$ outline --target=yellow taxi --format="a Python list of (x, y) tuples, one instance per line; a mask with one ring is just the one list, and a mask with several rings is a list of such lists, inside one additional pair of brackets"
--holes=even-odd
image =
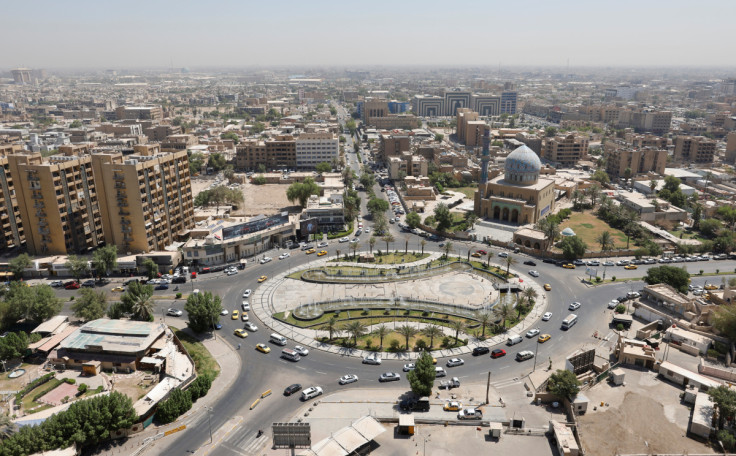
[(232, 315), (231, 319), (233, 320), (237, 320), (239, 317), (239, 312), (238, 310), (234, 310), (232, 313)]
[(263, 343), (260, 343), (256, 345), (256, 350), (257, 350), (263, 353), (270, 353), (271, 349), (270, 347)]
[(436, 365), (437, 364), (437, 360), (438, 359), (434, 358), (432, 359), (433, 365)]
[(543, 287), (545, 291), (551, 291), (551, 285), (547, 283), (546, 285), (545, 283)]
[(477, 251), (471, 254), (472, 257), (480, 258), (482, 255), (478, 252)]
[(443, 409), (445, 411), (458, 411), (462, 409), (462, 403), (461, 403), (457, 401), (448, 401), (448, 402), (444, 404)]
[(261, 283), (267, 280), (267, 276), (263, 275), (265, 276), (260, 276), (258, 279), (258, 283)]
[(234, 331), (234, 335), (237, 336), (241, 338), (245, 338), (248, 336), (247, 332), (243, 329), (237, 329)]
[(304, 252), (307, 254), (312, 254), (316, 252), (317, 251), (313, 248), (311, 248), (307, 250)]
[(638, 266), (636, 265), (631, 264), (624, 266), (624, 269), (629, 270), (634, 270), (638, 269)]
[(549, 340), (550, 340), (551, 336), (548, 334), (543, 334), (538, 337), (538, 341), (539, 343), (543, 343)]
[(706, 290), (717, 290), (719, 287), (713, 284), (708, 284), (703, 288)]
[(576, 268), (574, 264), (570, 263), (567, 263), (562, 266), (562, 267), (568, 269), (574, 269)]
[(123, 292), (125, 290), (123, 286), (116, 286), (111, 289), (111, 291), (116, 292)]
[(323, 250), (319, 252), (318, 251), (317, 256), (323, 256), (327, 254), (327, 251), (325, 250)]

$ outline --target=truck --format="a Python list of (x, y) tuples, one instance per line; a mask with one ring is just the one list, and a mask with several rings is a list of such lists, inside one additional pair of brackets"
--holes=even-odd
[(456, 388), (460, 386), (460, 381), (458, 377), (453, 377), (453, 378), (449, 380), (443, 381), (440, 384), (440, 388), (443, 389), (449, 389)]

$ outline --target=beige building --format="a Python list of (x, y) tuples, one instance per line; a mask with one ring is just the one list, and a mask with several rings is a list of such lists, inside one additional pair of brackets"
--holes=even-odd
[(563, 167), (574, 167), (580, 159), (587, 156), (589, 143), (587, 138), (571, 134), (563, 137), (559, 136), (544, 139), (542, 147), (542, 157), (551, 162)]
[(489, 127), (485, 122), (479, 119), (479, 114), (467, 108), (460, 108), (457, 110), (456, 121), (457, 124), (456, 131), (458, 141), (468, 147), (481, 147), (484, 133)]
[(725, 156), (725, 161), (732, 164), (736, 162), (736, 132), (730, 132), (727, 137), (726, 151)]
[(427, 176), (428, 168), (428, 162), (424, 157), (417, 155), (413, 155), (409, 152), (403, 152), (398, 156), (393, 156), (388, 159), (388, 170), (389, 178), (397, 180), (401, 180), (403, 172), (403, 177), (410, 176), (417, 177)]
[(108, 244), (116, 244), (122, 254), (147, 252), (161, 250), (183, 236), (186, 231), (194, 227), (194, 209), (187, 152), (160, 153), (158, 145), (143, 145), (134, 147), (134, 155), (110, 154), (101, 153), (92, 155), (93, 170), (97, 180), (104, 235)]
[(198, 140), (194, 135), (186, 134), (174, 134), (166, 137), (166, 139), (161, 142), (161, 150), (165, 152), (170, 152), (177, 151), (186, 150), (191, 147), (198, 144)]
[(0, 242), (0, 252), (9, 249), (19, 247), (25, 243), (24, 230), (21, 221), (20, 209), (19, 209), (13, 177), (10, 173), (10, 168), (8, 156), (21, 151), (21, 146), (17, 145), (0, 145), (0, 224), (2, 227)]
[(507, 156), (505, 163), (505, 174), (497, 176), (486, 183), (480, 183), (475, 196), (474, 212), (481, 217), (518, 224), (535, 223), (549, 214), (553, 211), (555, 202), (554, 180), (539, 177), (541, 168), (541, 162), (538, 156), (526, 146), (520, 146)]
[(713, 162), (716, 154), (716, 141), (700, 136), (677, 136), (674, 142), (674, 161), (677, 163), (684, 163), (705, 164)]
[(161, 121), (163, 118), (163, 111), (161, 106), (140, 106), (136, 107), (132, 106), (124, 106), (116, 108), (116, 114), (117, 120), (148, 120)]
[(624, 177), (627, 169), (631, 170), (631, 177), (635, 177), (641, 174), (652, 172), (662, 175), (666, 165), (668, 153), (666, 149), (657, 149), (648, 147), (642, 148), (638, 148), (632, 147), (618, 143), (610, 142), (605, 144), (606, 171), (612, 179)]
[(254, 140), (246, 141), (236, 146), (236, 168), (243, 170), (256, 170), (260, 164), (263, 164), (267, 170), (283, 168), (293, 169), (297, 166), (296, 151), (296, 142), (293, 136), (289, 135), (279, 135), (274, 138), (263, 141), (259, 140)]
[(318, 164), (324, 162), (334, 165), (338, 163), (339, 155), (339, 140), (332, 132), (315, 132), (311, 133), (303, 133), (298, 136), (296, 140), (296, 166), (300, 169), (315, 169)]
[(398, 156), (402, 153), (410, 150), (411, 142), (408, 135), (399, 135), (383, 133), (379, 137), (378, 157), (379, 161), (386, 162), (389, 157)]
[(393, 130), (395, 129), (410, 130), (421, 127), (421, 123), (417, 117), (411, 114), (402, 114), (396, 115), (392, 114), (385, 117), (375, 117), (371, 118), (371, 125), (378, 129)]

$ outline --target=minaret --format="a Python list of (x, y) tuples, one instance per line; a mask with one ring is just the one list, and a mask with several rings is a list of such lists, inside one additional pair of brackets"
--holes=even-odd
[(488, 180), (488, 166), (490, 159), (490, 129), (487, 125), (484, 130), (483, 139), (483, 144), (481, 162), (481, 171), (480, 184), (486, 184)]

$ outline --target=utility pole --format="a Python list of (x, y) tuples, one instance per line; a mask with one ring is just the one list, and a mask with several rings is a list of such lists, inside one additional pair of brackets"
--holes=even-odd
[(488, 374), (487, 381), (486, 400), (486, 404), (489, 404), (489, 395), (490, 385), (491, 371), (489, 371)]

